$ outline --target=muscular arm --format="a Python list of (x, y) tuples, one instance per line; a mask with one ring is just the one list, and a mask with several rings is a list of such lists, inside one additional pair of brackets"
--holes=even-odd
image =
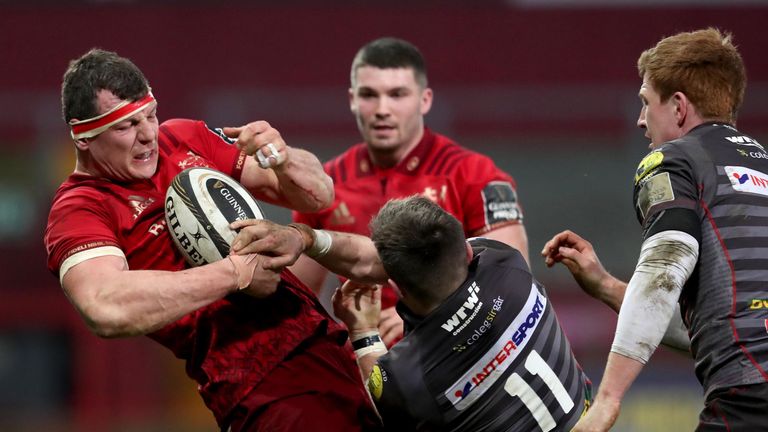
[(327, 254), (321, 257), (315, 257), (314, 260), (333, 272), (358, 282), (371, 284), (376, 283), (385, 283), (388, 278), (373, 242), (370, 238), (356, 234), (336, 232), (329, 232), (332, 238), (332, 245)]
[[(241, 287), (246, 287), (250, 294), (266, 296), (275, 290), (280, 276), (275, 272), (252, 268), (244, 265), (243, 257), (236, 257), (238, 267), (229, 258), (200, 267), (179, 271), (129, 270), (125, 258), (118, 256), (108, 255), (89, 259), (74, 266), (62, 277), (62, 286), (66, 294), (94, 333), (102, 337), (123, 337), (149, 333), (223, 297)], [(248, 272), (256, 275), (251, 282)]]
[[(581, 288), (591, 296), (601, 301), (618, 313), (624, 301), (627, 284), (607, 272), (600, 262), (590, 242), (570, 231), (563, 231), (546, 243), (541, 253), (545, 260), (546, 265), (550, 267), (559, 262), (566, 266)], [(675, 309), (661, 343), (682, 353), (689, 354), (690, 339), (681, 317), (679, 304), (675, 304)]]
[[(240, 230), (232, 245), (232, 251), (238, 254), (255, 253), (270, 255), (263, 257), (265, 268), (276, 268), (294, 264), (302, 253), (311, 249), (316, 242), (316, 234), (309, 226), (302, 224), (290, 224), (293, 226), (284, 226), (265, 220), (246, 220), (233, 222), (229, 227)], [(327, 269), (337, 274), (362, 283), (385, 283), (388, 278), (372, 241), (367, 237), (355, 234), (326, 231), (331, 236), (332, 242), (330, 249), (322, 256), (315, 256), (313, 259)]]
[(698, 241), (689, 234), (679, 231), (662, 231), (644, 240), (637, 267), (627, 287), (624, 301), (621, 308), (615, 337), (595, 404), (574, 430), (608, 430), (618, 416), (621, 400), (655, 350), (668, 328), (683, 284), (692, 273), (698, 258)]

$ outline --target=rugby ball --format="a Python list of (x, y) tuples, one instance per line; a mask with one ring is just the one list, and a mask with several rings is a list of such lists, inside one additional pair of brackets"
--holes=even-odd
[(214, 169), (202, 167), (193, 167), (183, 171), (174, 178), (166, 193), (165, 202), (165, 217), (169, 233), (177, 247), (191, 266), (198, 266), (214, 262), (226, 257), (229, 253), (231, 244), (237, 233), (228, 226), (235, 220), (254, 219), (263, 219), (263, 214), (257, 202), (245, 188), (232, 178)]

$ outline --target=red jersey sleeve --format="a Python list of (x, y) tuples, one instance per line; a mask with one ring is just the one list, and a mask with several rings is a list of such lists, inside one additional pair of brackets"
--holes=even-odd
[(518, 200), (515, 181), (511, 176), (498, 168), (489, 157), (477, 153), (473, 154), (462, 161), (452, 175), (454, 181), (460, 193), (465, 218), (463, 222), (466, 232), (472, 235), (478, 235), (503, 225), (522, 222), (523, 216)]
[(61, 265), (66, 259), (77, 253), (105, 246), (111, 246), (120, 248), (112, 221), (113, 217), (110, 213), (108, 206), (103, 205), (104, 201), (93, 195), (83, 188), (78, 188), (78, 194), (64, 192), (54, 201), (49, 216), (44, 239), (48, 255), (47, 265), (49, 270), (57, 276)]
[(241, 177), (246, 155), (235, 146), (235, 141), (224, 134), (221, 128), (213, 128), (201, 121), (181, 119), (173, 119), (163, 123), (160, 128), (161, 133), (168, 139), (168, 143), (177, 147), (185, 146), (198, 155), (214, 164), (217, 169), (239, 181)]

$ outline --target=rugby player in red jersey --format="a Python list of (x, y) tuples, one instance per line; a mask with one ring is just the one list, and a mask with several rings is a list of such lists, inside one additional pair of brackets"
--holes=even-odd
[[(294, 220), (315, 228), (369, 235), (368, 223), (389, 199), (419, 194), (428, 197), (450, 213), (462, 223), (466, 237), (481, 236), (501, 241), (516, 248), (528, 260), (528, 244), (514, 179), (496, 166), (490, 158), (462, 147), (450, 139), (425, 127), (424, 117), (432, 107), (433, 91), (428, 85), (425, 61), (419, 50), (409, 42), (394, 38), (381, 38), (368, 43), (359, 50), (352, 63), (349, 96), (350, 108), (356, 119), (363, 141), (325, 164), (325, 170), (333, 178), (336, 198), (332, 206), (316, 213), (294, 211)], [(382, 294), (382, 309), (380, 328), (383, 339), (389, 346), (403, 335), (403, 322), (393, 308), (398, 299), (391, 287), (385, 287)], [(328, 272), (312, 260), (303, 256), (291, 270), (318, 293), (321, 289)]]
[(318, 430), (318, 423), (329, 430), (376, 430), (380, 425), (347, 344), (347, 332), (327, 315), (314, 294), (287, 270), (264, 268), (261, 257), (229, 255), (228, 259), (190, 269), (173, 243), (164, 219), (164, 196), (171, 181), (183, 169), (200, 166), (215, 168), (239, 180), (256, 198), (302, 211), (317, 211), (332, 203), (333, 185), (314, 154), (287, 146), (279, 132), (262, 120), (241, 127), (214, 129), (199, 121), (176, 119), (160, 123), (157, 116), (158, 105), (143, 74), (132, 62), (108, 51), (92, 50), (69, 64), (62, 87), (63, 116), (71, 128), (76, 154), (76, 168), (55, 193), (45, 235), (49, 269), (58, 276), (65, 293), (94, 333), (105, 338), (146, 335), (170, 349), (178, 357), (186, 361), (186, 373), (198, 383), (199, 392), (223, 430), (241, 431), (262, 430), (277, 431)]

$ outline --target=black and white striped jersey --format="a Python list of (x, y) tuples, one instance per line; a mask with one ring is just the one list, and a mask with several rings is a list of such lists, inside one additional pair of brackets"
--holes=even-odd
[(386, 430), (453, 431), (568, 431), (583, 413), (591, 395), (590, 384), (575, 358), (543, 288), (533, 278), (522, 256), (514, 249), (502, 243), (486, 239), (471, 239), (474, 257), (470, 265), (468, 278), (440, 307), (424, 318), (414, 316), (401, 304), (397, 307), (406, 324), (406, 336), (380, 359), (369, 381), (369, 387), (383, 418)]
[(726, 124), (706, 123), (696, 128), (683, 137), (665, 144), (645, 157), (638, 168), (635, 178), (634, 202), (637, 215), (643, 225), (646, 236), (664, 229), (674, 229), (696, 233), (700, 243), (699, 260), (694, 272), (685, 285), (680, 298), (681, 310), (691, 338), (691, 349), (696, 365), (696, 373), (708, 395), (714, 389), (768, 381), (768, 249), (768, 154), (758, 142)]

